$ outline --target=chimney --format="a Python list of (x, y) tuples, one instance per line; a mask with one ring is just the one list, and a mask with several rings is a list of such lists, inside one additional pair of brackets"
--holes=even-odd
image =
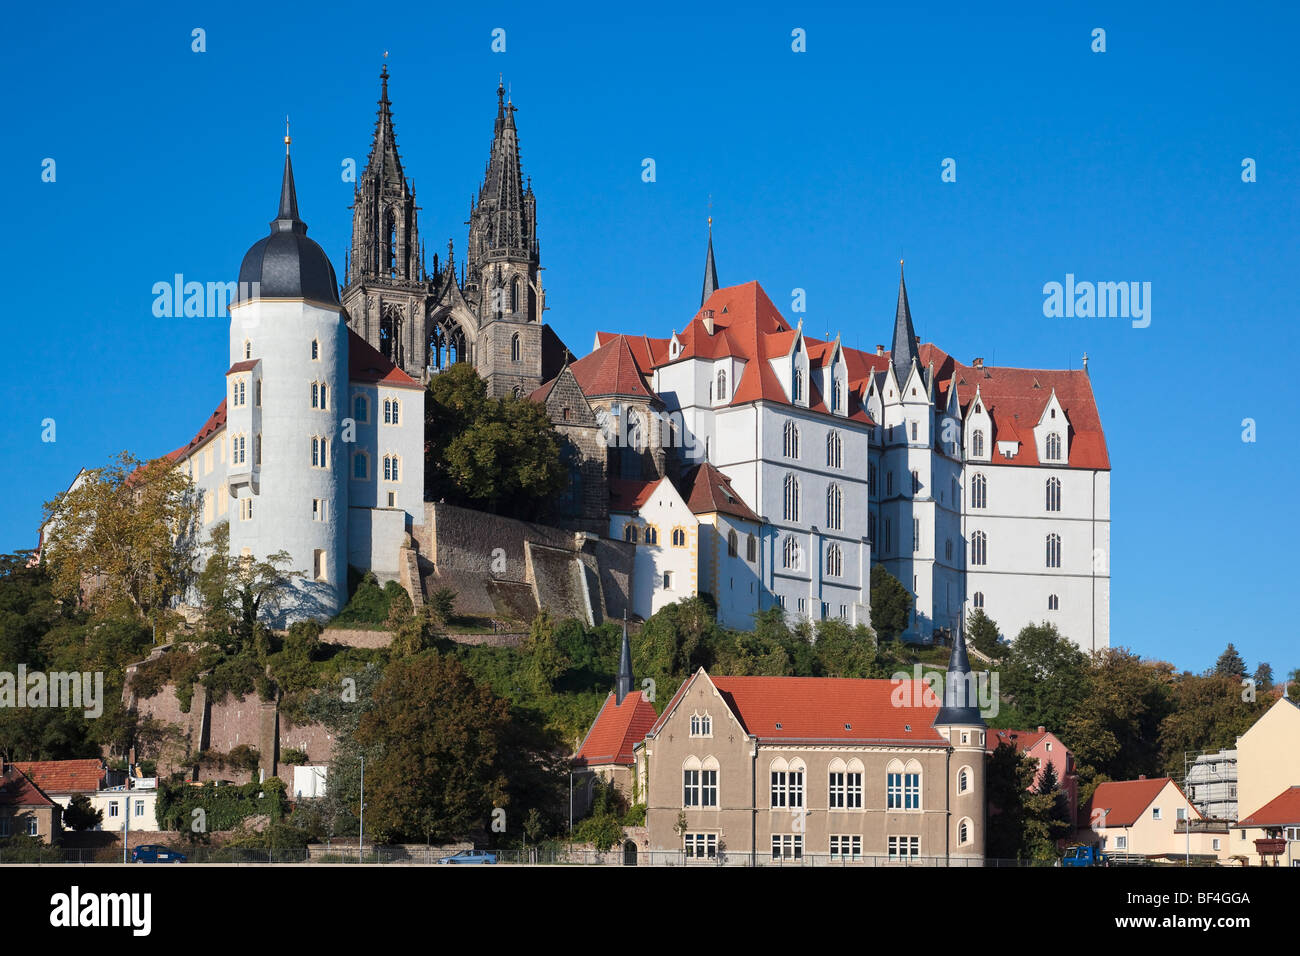
[(706, 333), (711, 336), (714, 332), (714, 312), (711, 308), (703, 311), (703, 323)]
[(1138, 778), (1138, 780), (1143, 781), (1145, 781), (1147, 778), (1145, 774), (1140, 774)]
[(1045, 726), (1041, 725), (1039, 725), (1037, 729), (1040, 734), (1045, 732)]
[(973, 367), (977, 369), (982, 369), (984, 360), (983, 357), (977, 357), (973, 359)]
[(881, 344), (876, 344), (876, 356), (884, 356), (884, 346)]

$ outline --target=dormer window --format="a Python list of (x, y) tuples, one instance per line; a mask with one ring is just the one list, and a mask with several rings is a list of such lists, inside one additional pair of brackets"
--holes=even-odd
[(833, 379), (831, 391), (831, 408), (832, 412), (836, 412), (840, 410), (842, 401), (842, 387), (839, 379)]
[(803, 400), (803, 374), (802, 370), (796, 368), (794, 372), (792, 391), (792, 400), (797, 403)]
[(1046, 459), (1050, 461), (1057, 461), (1061, 460), (1061, 441), (1059, 433), (1051, 433), (1047, 436), (1046, 443)]

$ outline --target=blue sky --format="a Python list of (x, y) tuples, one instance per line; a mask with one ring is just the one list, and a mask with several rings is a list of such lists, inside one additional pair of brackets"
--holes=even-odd
[[(33, 547), (42, 505), (85, 466), (123, 449), (151, 457), (187, 441), (220, 399), (227, 354), (224, 319), (155, 319), (151, 286), (178, 273), (199, 281), (228, 281), (276, 211), (285, 113), (291, 116), (300, 211), (340, 271), (351, 225), (342, 161), (367, 155), (383, 51), (388, 50), (396, 128), (407, 174), (414, 178), (428, 254), (464, 244), (466, 211), (487, 159), (498, 72), (512, 85), (524, 166), (535, 187), (550, 324), (581, 355), (598, 328), (666, 335), (698, 307), (710, 193), (722, 284), (758, 279), (789, 318), (790, 289), (807, 289), (806, 327), (867, 349), (889, 340), (901, 252), (918, 334), (962, 359), (1031, 367), (1077, 367), (1086, 350), (1112, 459), (1112, 642), (1199, 671), (1229, 642), (1279, 671), (1300, 665), (1289, 606), (1298, 497), (1285, 489), (1298, 460), (1281, 401), (1296, 350), (1297, 198), (1300, 176), (1296, 7), (1284, 3), (1223, 6), (1011, 4), (993, 13), (962, 3), (915, 14), (902, 5), (574, 5), (565, 13), (529, 5), (386, 5), (322, 4), (180, 4), (151, 13), (77, 3), (55, 15), (31, 3), (13, 8), (2, 76), (9, 106), (0, 169), (9, 185), (8, 228), (0, 232), (10, 343), (4, 359), (0, 549)], [(1137, 330), (1124, 318), (1044, 318), (1042, 286), (1069, 273), (1086, 280), (1151, 282), (1151, 326)], [(1257, 183), (1242, 183), (1243, 158), (1257, 160)], [(941, 162), (956, 159), (957, 182), (941, 183)], [(493, 28), (506, 30), (506, 53), (491, 52)], [(806, 30), (807, 52), (791, 51), (793, 29)], [(1257, 442), (1241, 441), (1245, 417), (1256, 420)], [(1106, 53), (1090, 50), (1096, 27), (1106, 29)], [(656, 183), (641, 181), (645, 157), (656, 160)], [(43, 159), (55, 159), (56, 182), (41, 182)], [(45, 418), (56, 420), (57, 441), (40, 441)], [(206, 31), (206, 52), (192, 52), (192, 29)]]

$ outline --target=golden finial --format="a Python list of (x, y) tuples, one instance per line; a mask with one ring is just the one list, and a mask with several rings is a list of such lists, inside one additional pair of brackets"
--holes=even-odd
[(285, 132), (284, 142), (286, 146), (286, 155), (288, 155), (291, 141), (290, 130), (290, 123), (289, 116), (286, 114), (285, 127), (286, 127)]

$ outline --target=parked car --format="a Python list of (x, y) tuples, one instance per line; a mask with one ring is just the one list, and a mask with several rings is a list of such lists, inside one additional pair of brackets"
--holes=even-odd
[(133, 863), (187, 863), (187, 856), (163, 845), (153, 844), (136, 846), (131, 853), (131, 859)]
[(498, 861), (496, 854), (485, 851), (469, 850), (463, 850), (455, 854), (436, 860), (440, 864), (494, 864)]

